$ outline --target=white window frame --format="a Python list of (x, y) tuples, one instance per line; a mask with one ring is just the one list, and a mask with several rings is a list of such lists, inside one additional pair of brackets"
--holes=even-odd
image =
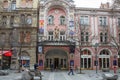
[(100, 16), (99, 19), (99, 25), (102, 26), (107, 26), (108, 24), (108, 18), (105, 16)]
[(80, 25), (89, 25), (89, 17), (87, 16), (80, 16)]

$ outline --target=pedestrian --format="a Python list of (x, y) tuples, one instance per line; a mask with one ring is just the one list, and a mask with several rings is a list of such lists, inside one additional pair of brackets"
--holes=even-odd
[(38, 66), (38, 64), (36, 62), (34, 65), (34, 70), (36, 70)]
[(73, 66), (70, 66), (70, 70), (69, 70), (68, 74), (69, 76), (71, 72), (73, 76), (74, 75), (73, 68)]
[(52, 63), (50, 66), (50, 67), (52, 73), (54, 69), (54, 65)]

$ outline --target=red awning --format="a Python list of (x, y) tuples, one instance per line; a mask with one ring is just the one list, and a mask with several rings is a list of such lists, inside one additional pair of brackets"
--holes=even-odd
[(8, 57), (12, 56), (12, 52), (10, 51), (5, 51), (3, 55)]

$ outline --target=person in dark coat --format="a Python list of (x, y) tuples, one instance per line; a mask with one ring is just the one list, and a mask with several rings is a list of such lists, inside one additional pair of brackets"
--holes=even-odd
[(38, 63), (34, 64), (34, 70), (37, 70), (38, 64), (36, 64)]
[(51, 72), (54, 70), (54, 65), (52, 63), (50, 66)]
[(69, 70), (68, 74), (69, 76), (71, 72), (73, 76), (74, 75), (73, 68), (73, 66), (70, 66), (70, 70)]

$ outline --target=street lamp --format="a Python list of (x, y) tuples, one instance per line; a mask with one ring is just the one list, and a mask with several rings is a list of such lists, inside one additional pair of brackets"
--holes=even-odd
[(97, 47), (100, 45), (97, 43), (96, 42), (94, 46), (95, 48), (95, 54), (96, 52), (95, 59), (95, 63), (94, 61), (96, 68), (96, 74), (98, 70), (98, 68), (97, 70), (98, 62), (98, 58), (97, 51)]

